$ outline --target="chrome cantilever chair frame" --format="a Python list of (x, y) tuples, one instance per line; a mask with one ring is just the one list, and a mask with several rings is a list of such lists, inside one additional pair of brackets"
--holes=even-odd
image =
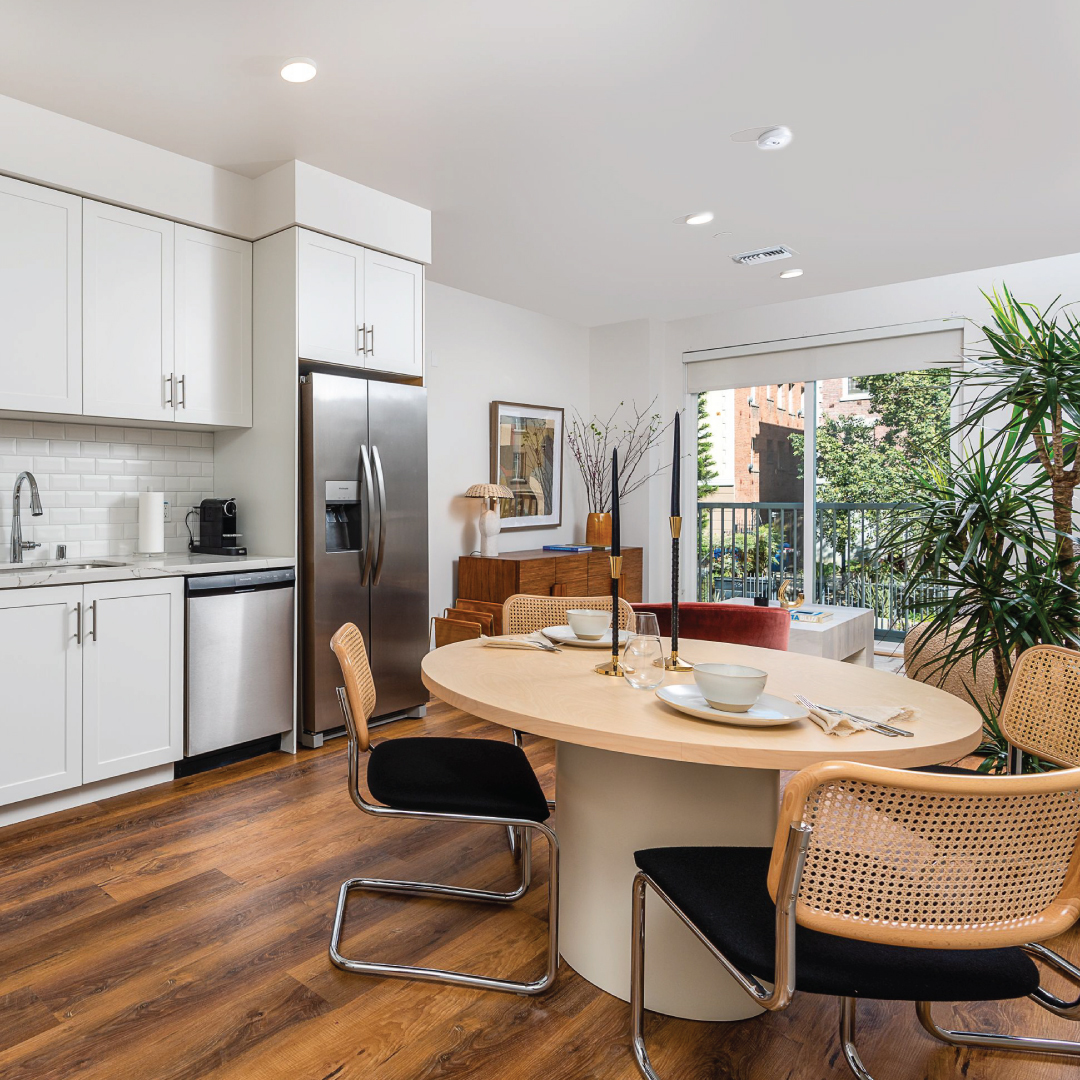
[(660, 1080), (650, 1061), (644, 1041), (645, 913), (647, 888), (651, 888), (737, 982), (741, 989), (764, 1009), (777, 1011), (787, 1007), (795, 991), (795, 957), (796, 901), (812, 828), (802, 823), (794, 823), (789, 829), (777, 895), (775, 929), (776, 933), (775, 980), (773, 991), (769, 991), (755, 978), (742, 972), (710, 942), (648, 874), (640, 870), (635, 876), (633, 887), (631, 981), (630, 995), (632, 1048), (638, 1067), (647, 1080)]
[[(651, 887), (727, 971), (745, 993), (765, 1010), (778, 1011), (787, 1007), (796, 989), (796, 936), (798, 899), (814, 828), (797, 817), (790, 821), (775, 883), (775, 922), (774, 987), (770, 992), (756, 978), (739, 970), (701, 931), (650, 876), (639, 869), (633, 887), (631, 973), (631, 1046), (637, 1065), (646, 1080), (661, 1080), (651, 1064), (644, 1041), (645, 910), (647, 888)], [(932, 1001), (915, 1001), (915, 1012), (920, 1023), (932, 1037), (953, 1046), (1080, 1057), (1080, 1042), (948, 1029), (940, 1026), (932, 1017)], [(1018, 946), (1030, 957), (1072, 983), (1079, 992), (1073, 1001), (1065, 1001), (1040, 985), (1027, 996), (1049, 1012), (1073, 1020), (1080, 1020), (1080, 968), (1042, 944), (1032, 942)], [(839, 1035), (845, 1060), (857, 1080), (875, 1080), (860, 1058), (855, 1042), (857, 998), (850, 996), (839, 997)], [(832, 763), (806, 769), (789, 786), (789, 791), (804, 776), (815, 772), (871, 773), (875, 770), (843, 763)], [(1069, 872), (1075, 877), (1075, 851)], [(774, 844), (773, 865), (777, 865), (777, 850)]]
[[(513, 852), (521, 864), (520, 882), (515, 889), (505, 892), (486, 890), (428, 882), (357, 877), (346, 880), (340, 888), (329, 950), (331, 961), (340, 969), (354, 973), (435, 981), (474, 988), (532, 995), (543, 993), (554, 984), (558, 967), (558, 893), (559, 847), (556, 835), (547, 825), (533, 820), (397, 809), (366, 800), (360, 788), (359, 765), (360, 753), (355, 726), (344, 687), (338, 687), (337, 694), (349, 735), (348, 752), (350, 796), (361, 811), (374, 816), (474, 824), (490, 824), (506, 828), (511, 838)], [(533, 830), (542, 834), (548, 843), (548, 946), (546, 970), (540, 978), (527, 982), (503, 979), (444, 969), (356, 960), (343, 956), (339, 947), (349, 892), (362, 890), (398, 894), (441, 897), (478, 902), (509, 904), (521, 898), (531, 885), (531, 855), (529, 839)]]

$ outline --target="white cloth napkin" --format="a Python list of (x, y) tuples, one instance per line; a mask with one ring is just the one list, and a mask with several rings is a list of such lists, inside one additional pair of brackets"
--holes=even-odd
[(483, 637), (483, 645), (488, 647), (501, 648), (530, 649), (538, 652), (538, 646), (553, 645), (544, 636), (538, 633), (526, 635), (513, 635), (487, 636)]
[[(834, 706), (840, 709), (849, 709), (849, 711), (874, 722), (890, 724), (902, 724), (912, 719), (915, 714), (913, 709), (901, 707), (873, 705), (850, 706)], [(868, 730), (865, 726), (847, 717), (813, 709), (808, 711), (810, 719), (827, 734), (842, 737), (846, 737), (856, 732)]]

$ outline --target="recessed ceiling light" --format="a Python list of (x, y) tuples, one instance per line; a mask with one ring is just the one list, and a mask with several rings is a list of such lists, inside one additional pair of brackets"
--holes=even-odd
[(783, 279), (797, 278), (803, 274), (803, 269), (794, 268), (782, 271), (779, 276)]
[(685, 216), (675, 219), (676, 223), (691, 225), (701, 225), (712, 221), (715, 215), (710, 211), (704, 211)]
[(301, 83), (312, 80), (318, 71), (314, 60), (304, 57), (294, 57), (285, 62), (280, 72), (282, 78), (288, 82)]

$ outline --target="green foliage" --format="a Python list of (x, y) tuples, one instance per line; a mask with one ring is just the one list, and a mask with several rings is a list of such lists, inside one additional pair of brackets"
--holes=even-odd
[[(1075, 647), (1080, 646), (1080, 609), (1076, 566), (1063, 563), (1042, 478), (1029, 476), (1020, 430), (1011, 430), (991, 443), (979, 436), (977, 444), (943, 464), (930, 463), (913, 473), (905, 508), (882, 539), (877, 555), (906, 579), (904, 600), (915, 614), (924, 617), (922, 635), (948, 634), (948, 644), (933, 669), (945, 674), (958, 667), (974, 676), (978, 662), (988, 654), (993, 658), (998, 701), (1008, 683), (1017, 655), (1029, 646), (1043, 642)], [(994, 769), (1004, 760), (1005, 746), (993, 717), (996, 702), (976, 703), (984, 714), (984, 748)]]
[[(816, 435), (817, 469), (820, 502), (883, 502), (904, 501), (910, 488), (913, 461), (943, 462), (947, 454), (950, 423), (950, 389), (948, 372), (914, 371), (860, 377), (860, 385), (870, 393), (868, 405), (873, 418), (845, 415), (827, 415), (819, 419)], [(805, 438), (801, 432), (789, 437), (801, 470)], [(877, 426), (885, 429), (880, 438), (876, 433)]]
[(1039, 466), (1045, 483), (1049, 483), (1053, 519), (1063, 564), (1074, 558), (1073, 528), (1073, 495), (1080, 478), (1077, 453), (1080, 446), (1080, 321), (1056, 299), (1044, 311), (1031, 303), (1017, 301), (1004, 284), (1000, 292), (982, 293), (991, 308), (992, 324), (981, 326), (990, 350), (970, 358), (971, 365), (958, 373), (960, 389), (970, 388), (976, 392), (965, 395), (973, 401), (959, 427), (965, 429), (981, 424), (993, 429), (1002, 415), (1008, 419), (994, 439), (1012, 438), (1024, 457)]
[(712, 431), (708, 420), (707, 393), (699, 393), (697, 399), (697, 497), (699, 502), (717, 489), (715, 484), (711, 483), (717, 475), (716, 464), (713, 455)]

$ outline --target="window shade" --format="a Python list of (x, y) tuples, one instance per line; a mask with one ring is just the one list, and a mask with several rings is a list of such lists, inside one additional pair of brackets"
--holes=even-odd
[(906, 333), (898, 326), (897, 333), (890, 336), (769, 351), (739, 353), (737, 348), (725, 351), (728, 355), (686, 362), (687, 392), (692, 393), (743, 387), (839, 378), (897, 371), (926, 369), (938, 364), (957, 365), (962, 359), (963, 333), (961, 328)]

